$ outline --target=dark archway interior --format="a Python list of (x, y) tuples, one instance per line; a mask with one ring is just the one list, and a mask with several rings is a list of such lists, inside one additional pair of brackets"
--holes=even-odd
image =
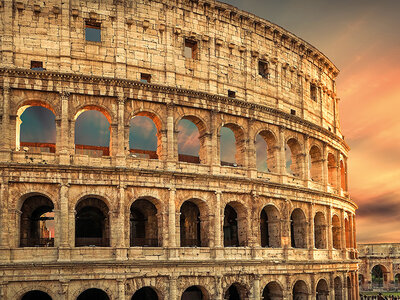
[(180, 231), (181, 247), (192, 247), (196, 246), (201, 247), (201, 230), (200, 211), (197, 205), (190, 201), (185, 201), (181, 207), (180, 212), (181, 213), (180, 218)]
[(38, 290), (34, 290), (34, 291), (27, 292), (22, 298), (21, 300), (52, 300), (52, 298), (46, 293)]
[(267, 205), (262, 211), (260, 216), (261, 246), (264, 247), (280, 247), (281, 243), (280, 238), (280, 225), (279, 214), (276, 208), (271, 205)]
[(261, 239), (261, 246), (264, 247), (270, 247), (269, 235), (268, 224), (268, 218), (267, 214), (264, 209), (263, 209), (261, 213), (260, 221)]
[(329, 297), (329, 291), (327, 283), (325, 280), (321, 279), (318, 283), (316, 289), (316, 299), (319, 300), (327, 300)]
[(157, 294), (152, 288), (148, 287), (144, 287), (135, 292), (131, 299), (132, 300), (158, 300), (158, 296)]
[(230, 205), (226, 205), (224, 215), (224, 229), (223, 227), (224, 235), (224, 246), (227, 247), (239, 247), (238, 230), (237, 214), (234, 208), (233, 209)]
[(306, 284), (302, 281), (297, 281), (293, 288), (293, 300), (307, 300), (308, 298), (308, 293)]
[(21, 208), (21, 212), (20, 241), (20, 247), (31, 247), (38, 246), (42, 247), (49, 246), (54, 246), (54, 235), (51, 237), (50, 228), (47, 228), (47, 221), (54, 221), (54, 215), (53, 211), (54, 207), (53, 203), (46, 197), (38, 195), (27, 198), (24, 202)]
[(275, 282), (270, 282), (270, 283), (266, 285), (263, 291), (262, 298), (262, 300), (274, 300), (283, 299), (283, 292), (280, 286)]
[(204, 296), (201, 290), (201, 289), (196, 286), (192, 286), (188, 288), (187, 288), (182, 295), (181, 300), (205, 300)]
[(158, 239), (158, 230), (157, 209), (154, 204), (149, 201), (145, 199), (137, 199), (132, 205), (130, 211), (130, 246), (140, 246), (144, 247), (146, 246), (155, 247), (159, 246)]
[(235, 284), (231, 285), (225, 294), (225, 295), (224, 299), (229, 300), (241, 300), (240, 294), (236, 286), (237, 285), (233, 285)]
[(291, 225), (291, 247), (296, 248), (306, 248), (306, 222), (304, 214), (302, 210), (300, 209), (296, 209), (292, 212), (290, 221)]
[(378, 265), (374, 266), (371, 272), (372, 283), (374, 287), (382, 287), (384, 282), (384, 273), (383, 269), (381, 265)]
[(94, 288), (86, 290), (79, 295), (77, 299), (78, 300), (109, 300), (109, 298), (107, 294), (103, 291), (99, 289)]
[(335, 300), (342, 300), (342, 282), (340, 278), (338, 277), (337, 276), (334, 280), (334, 286)]

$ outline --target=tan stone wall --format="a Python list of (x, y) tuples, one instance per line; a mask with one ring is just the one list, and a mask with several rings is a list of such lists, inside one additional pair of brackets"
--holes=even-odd
[[(323, 278), (328, 284), (330, 299), (334, 297), (334, 280), (339, 275), (344, 299), (348, 299), (347, 287), (353, 299), (357, 299), (357, 268), (355, 236), (355, 206), (347, 193), (347, 158), (349, 149), (340, 135), (335, 84), (336, 68), (321, 52), (282, 28), (225, 4), (212, 1), (52, 1), (21, 1), (4, 1), (0, 9), (4, 21), (0, 25), (2, 34), (0, 111), (1, 115), (0, 168), (0, 299), (20, 299), (24, 293), (36, 289), (45, 291), (54, 299), (76, 299), (83, 290), (94, 287), (106, 291), (111, 299), (130, 299), (136, 290), (145, 286), (153, 286), (161, 299), (178, 299), (186, 288), (193, 285), (202, 286), (208, 294), (207, 299), (223, 299), (226, 290), (234, 283), (242, 285), (245, 299), (261, 299), (263, 289), (270, 282), (278, 282), (284, 299), (289, 299), (297, 280), (305, 281), (307, 298), (315, 298), (318, 281)], [(21, 208), (25, 200), (32, 195), (43, 195), (54, 203), (55, 225), (54, 247), (20, 247)], [(19, 116), (23, 106), (44, 106), (54, 113), (56, 121), (56, 138), (55, 153), (33, 153), (19, 146)], [(96, 197), (106, 204), (108, 211), (109, 247), (75, 247), (76, 205), (87, 197)], [(110, 156), (94, 157), (75, 153), (75, 119), (85, 109), (100, 110), (107, 118), (111, 129)], [(133, 201), (147, 198), (157, 209), (158, 247), (130, 247), (130, 209)], [(135, 158), (129, 155), (129, 122), (137, 114), (149, 116), (158, 127), (158, 159)], [(182, 117), (195, 120), (201, 136), (200, 165), (178, 161), (177, 126)], [(180, 247), (180, 207), (191, 198), (199, 208), (205, 247)], [(261, 248), (260, 213), (266, 205), (274, 205), (279, 215), (280, 248)], [(219, 132), (223, 125), (229, 125), (239, 138), (237, 145), (237, 167), (221, 166)], [(267, 132), (274, 157), (274, 168), (269, 172), (261, 172), (256, 169), (255, 140), (259, 132)], [(223, 225), (225, 208), (228, 203), (237, 210), (241, 243), (240, 247), (224, 247)], [(291, 248), (290, 216), (295, 209), (301, 209), (305, 219), (302, 225), (306, 248)], [(88, 18), (102, 23), (102, 43), (85, 42), (84, 23)], [(297, 176), (287, 174), (285, 166), (285, 144), (290, 140), (296, 140)], [(317, 213), (324, 215), (324, 224), (318, 230), (325, 240), (325, 249), (316, 249), (314, 243), (314, 218)], [(185, 37), (199, 42), (199, 59), (184, 59), (183, 46)], [(319, 181), (311, 179), (309, 168), (309, 151), (315, 145), (320, 154), (317, 170)], [(339, 218), (338, 249), (333, 248), (332, 218), (335, 214)], [(258, 75), (258, 59), (269, 62), (270, 78)], [(29, 71), (31, 60), (43, 61), (46, 71)], [(140, 73), (151, 73), (152, 84), (139, 83)], [(310, 100), (309, 83), (317, 85), (317, 101)], [(228, 89), (236, 91), (237, 98), (226, 97)], [(328, 164), (328, 154), (335, 158), (333, 165)], [(350, 224), (347, 236), (345, 230), (345, 220)], [(346, 168), (340, 173), (341, 161)]]

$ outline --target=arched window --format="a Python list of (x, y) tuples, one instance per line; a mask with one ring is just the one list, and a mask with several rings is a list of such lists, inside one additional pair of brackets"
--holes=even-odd
[(143, 287), (135, 292), (131, 299), (132, 300), (158, 300), (159, 298), (156, 291), (153, 288), (149, 287)]
[(161, 139), (158, 137), (161, 125), (161, 123), (156, 116), (150, 113), (142, 112), (136, 115), (130, 120), (129, 135), (129, 151), (132, 157), (137, 157), (153, 159), (158, 159), (162, 152), (162, 146)]
[(340, 277), (338, 275), (334, 280), (334, 286), (335, 300), (342, 300), (342, 281)]
[(224, 297), (225, 300), (243, 300), (248, 299), (249, 293), (249, 292), (246, 287), (238, 283), (233, 283), (226, 291)]
[(296, 282), (293, 288), (293, 300), (307, 300), (308, 298), (308, 290), (306, 285), (304, 281), (300, 280)]
[(147, 246), (154, 247), (159, 247), (158, 230), (158, 223), (157, 208), (153, 203), (146, 199), (138, 199), (131, 205), (130, 212), (130, 246), (139, 246), (143, 247)]
[(332, 218), (332, 230), (333, 244), (333, 248), (337, 249), (341, 249), (341, 227), (339, 217), (336, 215), (335, 214)]
[(304, 161), (302, 153), (300, 144), (299, 143), (296, 139), (292, 138), (290, 138), (287, 142), (286, 147), (285, 145), (286, 166), (286, 170), (288, 174), (293, 176), (300, 177), (300, 179), (303, 175), (303, 161)]
[(371, 274), (372, 284), (373, 288), (382, 288), (386, 282), (387, 278), (386, 272), (386, 268), (384, 266), (380, 265), (375, 265), (372, 269)]
[(237, 166), (244, 167), (244, 162), (245, 144), (244, 135), (242, 129), (238, 125), (232, 124), (225, 124), (220, 131), (220, 158), (222, 166)]
[(337, 165), (335, 156), (331, 153), (329, 153), (328, 156), (328, 182), (332, 187), (336, 187), (337, 185)]
[(316, 289), (316, 299), (319, 300), (325, 300), (329, 299), (329, 289), (327, 283), (324, 279), (320, 279), (318, 283)]
[(25, 200), (21, 208), (21, 209), (20, 242), (20, 247), (50, 247), (54, 246), (55, 225), (54, 222), (54, 205), (52, 201), (46, 197), (39, 195), (29, 197)]
[(224, 224), (223, 228), (224, 236), (224, 247), (235, 247), (244, 246), (247, 244), (246, 227), (247, 222), (246, 220), (245, 209), (243, 205), (237, 202), (231, 202), (226, 205), (224, 212)]
[(324, 214), (321, 212), (316, 213), (316, 214), (314, 218), (314, 238), (315, 248), (320, 249), (324, 249), (327, 247), (326, 238), (326, 224)]
[(47, 106), (40, 103), (34, 103), (31, 105), (26, 105), (20, 108), (17, 113), (16, 132), (16, 150), (23, 150), (27, 152), (36, 153), (46, 152), (49, 153), (55, 153), (56, 143), (56, 132), (55, 113)]
[(310, 176), (311, 180), (315, 181), (316, 182), (320, 182), (322, 181), (323, 167), (323, 163), (321, 151), (318, 147), (314, 145), (314, 146), (311, 147), (309, 154), (309, 160), (310, 166), (309, 164)]
[(82, 200), (76, 205), (75, 230), (75, 243), (76, 247), (85, 246), (98, 246), (105, 247), (109, 246), (109, 220), (108, 218), (109, 210), (106, 204), (102, 200), (95, 198), (87, 198)]
[(24, 296), (20, 299), (23, 300), (38, 300), (36, 299), (45, 300), (52, 300), (52, 298), (46, 293), (42, 291), (36, 290), (32, 290), (34, 291), (30, 291), (23, 295)]
[(306, 218), (303, 211), (298, 208), (292, 211), (290, 222), (291, 220), (291, 247), (296, 248), (306, 248), (307, 246), (307, 227)]
[(346, 247), (347, 249), (351, 248), (351, 238), (350, 238), (351, 236), (350, 223), (348, 218), (345, 218), (345, 233), (346, 243)]
[(107, 294), (102, 290), (94, 288), (92, 288), (87, 290), (86, 290), (79, 295), (77, 299), (78, 300), (94, 300), (92, 299), (101, 300), (110, 300), (110, 299)]
[(257, 170), (261, 172), (270, 172), (274, 173), (278, 172), (277, 167), (277, 145), (275, 136), (269, 131), (265, 130), (261, 132), (256, 136), (256, 162)]
[(178, 123), (178, 157), (179, 161), (187, 162), (192, 163), (198, 163), (207, 164), (206, 134), (206, 127), (204, 123), (198, 118), (194, 116), (184, 116)]
[(207, 291), (202, 287), (198, 286), (191, 286), (184, 291), (182, 295), (181, 300), (207, 300), (209, 299)]
[(88, 108), (88, 110), (83, 110), (76, 115), (75, 128), (75, 150), (76, 154), (87, 155), (91, 157), (95, 157), (110, 156), (110, 143), (111, 129), (109, 121), (105, 115), (100, 111)]
[(262, 300), (276, 300), (283, 299), (283, 293), (282, 289), (278, 283), (274, 282), (271, 282), (267, 284), (263, 290), (262, 296)]
[(198, 247), (202, 246), (202, 235), (201, 224), (200, 211), (197, 205), (191, 201), (185, 201), (182, 205), (180, 211), (180, 235), (181, 247)]
[(272, 205), (266, 205), (261, 212), (260, 219), (261, 243), (261, 247), (270, 247), (277, 248), (281, 246), (280, 222), (279, 211)]

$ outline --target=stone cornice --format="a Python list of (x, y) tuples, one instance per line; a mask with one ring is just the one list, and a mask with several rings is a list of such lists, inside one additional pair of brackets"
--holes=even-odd
[[(323, 127), (301, 118), (270, 107), (259, 104), (244, 101), (237, 98), (233, 98), (187, 89), (156, 84), (149, 84), (131, 80), (118, 78), (95, 76), (90, 76), (77, 74), (43, 71), (34, 71), (29, 69), (7, 68), (0, 68), (0, 75), (7, 76), (25, 77), (34, 79), (62, 81), (78, 81), (95, 84), (105, 84), (123, 88), (145, 89), (152, 90), (156, 92), (162, 92), (174, 95), (179, 95), (204, 99), (209, 100), (214, 103), (217, 102), (224, 104), (228, 103), (245, 109), (256, 110), (268, 113), (275, 116), (304, 126), (319, 132), (328, 137), (334, 140), (344, 147), (348, 151), (350, 150), (349, 146), (343, 140), (333, 133)], [(117, 97), (117, 91), (115, 91), (115, 97)]]

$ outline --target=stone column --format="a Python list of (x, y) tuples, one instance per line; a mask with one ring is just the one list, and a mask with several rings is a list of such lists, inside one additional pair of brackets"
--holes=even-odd
[(60, 299), (63, 300), (68, 300), (69, 298), (69, 280), (60, 280), (61, 289), (59, 293), (60, 295)]
[(309, 157), (309, 153), (310, 149), (309, 144), (309, 137), (308, 135), (304, 135), (304, 150), (303, 148), (304, 154), (304, 164), (303, 169), (304, 177), (303, 177), (306, 184), (307, 187), (308, 185), (308, 181), (310, 176), (309, 163), (310, 158)]
[(60, 33), (59, 46), (60, 68), (60, 72), (67, 73), (71, 73), (71, 54), (70, 29), (69, 24), (70, 26), (70, 1), (62, 1), (61, 4), (61, 20)]
[(324, 142), (323, 144), (322, 151), (322, 182), (324, 187), (324, 191), (327, 192), (328, 178), (328, 169), (327, 150), (327, 143)]
[(118, 98), (118, 114), (117, 135), (117, 144), (116, 146), (117, 148), (115, 152), (116, 154), (116, 165), (122, 167), (126, 165), (125, 158), (125, 140), (124, 128), (125, 130), (124, 117), (125, 105), (126, 97), (123, 95), (119, 95)]
[[(11, 157), (10, 156), (11, 149), (10, 134), (10, 98), (11, 90), (8, 84), (8, 80), (3, 83), (3, 111), (1, 128), (2, 130), (2, 138), (0, 139), (1, 147), (1, 154), (0, 159), (3, 161), (9, 161)], [(5, 78), (4, 80), (8, 79), (9, 78)]]
[(337, 158), (337, 162), (336, 166), (337, 170), (336, 175), (337, 175), (336, 182), (336, 188), (338, 195), (341, 195), (341, 178), (340, 161), (340, 150), (337, 150), (336, 153)]
[(251, 178), (256, 178), (257, 176), (256, 155), (254, 129), (253, 131), (254, 124), (254, 120), (249, 118), (248, 123), (248, 149), (247, 153), (248, 159), (248, 167), (250, 171), (250, 174), (249, 174)]
[(59, 136), (59, 140), (57, 142), (56, 146), (56, 150), (59, 154), (59, 163), (63, 165), (70, 165), (70, 150), (72, 147), (68, 144), (73, 142), (69, 137), (69, 131), (68, 110), (70, 94), (69, 92), (64, 91), (60, 93), (61, 103), (61, 114), (60, 129), (59, 127), (60, 133), (56, 136)]
[(169, 232), (168, 231), (169, 239), (169, 247), (171, 248), (175, 248), (177, 244), (176, 241), (176, 206), (175, 202), (176, 194), (176, 189), (174, 188), (170, 188), (169, 191), (169, 199), (168, 204), (169, 210), (168, 214), (169, 218), (169, 222), (168, 226)]
[(253, 288), (252, 299), (255, 300), (261, 300), (260, 283), (260, 279), (262, 278), (258, 275), (256, 275), (253, 282)]
[(355, 216), (356, 215), (352, 214), (352, 218), (351, 229), (352, 238), (353, 244), (352, 245), (355, 250), (357, 248), (356, 241), (356, 223)]
[(177, 276), (175, 275), (171, 275), (169, 279), (169, 300), (177, 300)]
[(126, 232), (125, 221), (126, 217), (125, 210), (125, 194), (126, 186), (122, 184), (118, 188), (118, 196), (119, 200), (117, 214), (116, 214), (118, 219), (116, 223), (117, 227), (117, 230), (114, 230), (114, 234), (116, 237), (116, 260), (127, 260), (126, 239)]
[(223, 294), (222, 285), (222, 277), (219, 275), (214, 277), (215, 281), (215, 300), (223, 300), (224, 292)]
[(340, 244), (342, 251), (343, 259), (346, 259), (347, 257), (346, 241), (345, 224), (345, 218), (344, 214), (345, 214), (344, 210), (342, 209), (340, 213), (341, 230), (340, 232), (341, 236), (340, 240), (341, 246)]
[(217, 248), (221, 248), (222, 246), (222, 242), (221, 217), (221, 197), (222, 193), (221, 191), (217, 191), (215, 192), (216, 198), (215, 208), (214, 223), (215, 230), (214, 235), (214, 247)]
[(176, 159), (175, 150), (175, 137), (174, 130), (175, 132), (174, 123), (174, 107), (173, 103), (167, 103), (167, 169), (170, 170), (174, 170), (175, 168)]
[(315, 211), (315, 207), (314, 203), (312, 203), (310, 204), (309, 215), (309, 244), (308, 242), (309, 258), (311, 260), (313, 260), (313, 254), (315, 246), (315, 228), (314, 219)]
[(316, 289), (317, 283), (315, 279), (315, 274), (311, 274), (311, 289), (310, 294), (309, 294), (308, 298), (309, 300), (311, 295), (311, 299), (317, 299), (316, 296)]
[(127, 30), (125, 30), (125, 11), (124, 2), (120, 1), (117, 1), (116, 18), (116, 22), (114, 22), (116, 28), (117, 34), (114, 36), (116, 44), (115, 51), (116, 51), (115, 60), (115, 74), (116, 78), (127, 78), (127, 62), (126, 47), (126, 43), (125, 39), (126, 39)]
[(328, 258), (331, 259), (332, 259), (333, 243), (332, 224), (332, 206), (329, 206), (327, 214), (327, 227), (328, 231), (327, 240)]
[(70, 185), (67, 183), (62, 183), (60, 187), (60, 219), (59, 223), (60, 229), (59, 228), (60, 238), (59, 236), (60, 243), (60, 247), (65, 248), (69, 247), (69, 236), (68, 238), (69, 226), (68, 222), (69, 208), (68, 202), (69, 196), (69, 189)]
[(118, 293), (118, 300), (124, 300), (126, 299), (125, 294), (125, 280), (123, 279), (117, 279)]
[(279, 151), (278, 159), (277, 160), (278, 168), (281, 180), (281, 184), (283, 181), (283, 176), (286, 175), (286, 166), (285, 147), (285, 137), (284, 130), (285, 132), (285, 127), (281, 126), (279, 126)]
[(7, 224), (8, 214), (6, 213), (10, 210), (8, 210), (8, 182), (7, 182), (4, 177), (0, 182), (0, 248), (9, 248), (9, 244), (8, 231), (9, 226)]

